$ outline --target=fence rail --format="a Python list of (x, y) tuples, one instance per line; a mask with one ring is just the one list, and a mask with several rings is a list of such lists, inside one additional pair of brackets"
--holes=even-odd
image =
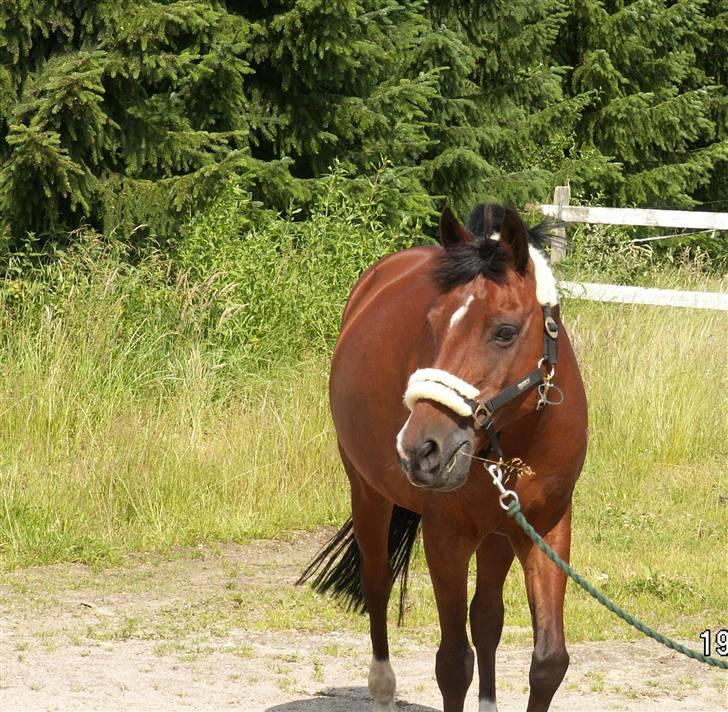
[[(562, 224), (553, 231), (551, 237), (551, 262), (558, 262), (567, 252), (567, 238), (564, 224), (575, 223), (683, 228), (703, 230), (728, 231), (728, 213), (652, 209), (591, 207), (587, 206), (570, 206), (570, 186), (559, 186), (554, 190), (553, 204), (528, 205), (527, 209), (558, 220)], [(562, 292), (573, 298), (605, 302), (658, 305), (728, 311), (728, 293), (712, 292), (698, 292), (617, 285), (562, 281), (559, 285)]]
[(644, 226), (699, 229), (700, 230), (728, 230), (728, 213), (680, 211), (676, 210), (594, 207), (547, 204), (536, 206), (544, 216), (558, 218), (561, 222), (576, 223)]
[(560, 281), (558, 286), (561, 293), (573, 298), (604, 302), (630, 304), (639, 304), (728, 311), (728, 293), (691, 291), (639, 287), (616, 285), (567, 281)]

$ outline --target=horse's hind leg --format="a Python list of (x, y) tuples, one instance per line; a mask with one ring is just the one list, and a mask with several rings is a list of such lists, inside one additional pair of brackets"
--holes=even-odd
[(351, 483), (352, 516), (354, 533), (361, 557), (361, 583), (370, 623), (370, 633), (373, 655), (369, 671), (368, 686), (373, 699), (375, 710), (394, 710), (394, 697), (396, 686), (396, 679), (389, 660), (387, 624), (387, 607), (393, 583), (393, 574), (389, 556), (388, 543), (393, 504), (384, 498), (364, 481), (342, 453), (342, 459)]
[[(556, 691), (564, 678), (569, 662), (569, 658), (565, 645), (563, 622), (563, 611), (566, 577), (541, 550), (524, 536), (512, 542), (523, 567), (534, 633), (534, 647), (529, 676), (530, 692), (527, 710), (533, 712), (547, 710)], [(570, 549), (571, 527), (571, 504), (553, 529), (543, 537), (562, 559), (568, 562)]]
[(514, 557), (514, 552), (509, 540), (503, 536), (491, 534), (477, 548), (477, 571), (476, 588), (470, 609), (470, 620), (472, 636), (476, 650), (479, 675), (479, 712), (492, 712), (496, 711), (495, 656), (502, 632), (504, 616), (503, 595), (503, 585)]

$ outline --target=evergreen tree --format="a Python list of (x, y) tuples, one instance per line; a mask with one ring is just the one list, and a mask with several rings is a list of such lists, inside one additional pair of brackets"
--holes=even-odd
[(394, 212), (424, 215), (431, 205), (422, 192), (455, 205), (461, 213), (479, 199), (511, 200), (517, 204), (549, 198), (554, 185), (569, 179), (576, 191), (618, 204), (687, 205), (726, 198), (728, 104), (724, 56), (728, 50), (726, 0), (543, 0), (514, 0), (507, 4), (410, 0), (209, 0), (5, 0), (0, 5), (0, 236), (15, 250), (30, 230), (38, 241), (53, 240), (84, 223), (125, 235), (143, 223), (136, 237), (173, 238), (181, 222), (215, 196), (234, 173), (264, 205), (284, 210), (292, 198), (311, 200), (321, 178), (335, 164), (350, 177), (349, 190), (369, 189), (370, 180), (385, 180), (392, 189), (376, 191)]
[[(705, 5), (704, 14), (705, 19), (701, 33), (702, 41), (696, 48), (698, 70), (703, 72), (703, 82), (718, 88), (713, 94), (708, 116), (715, 125), (715, 140), (724, 146), (728, 140), (728, 58), (728, 0), (709, 0)], [(694, 197), (709, 210), (728, 210), (728, 160), (724, 159), (715, 162), (711, 168), (709, 180), (698, 189)]]
[(418, 161), (429, 145), (427, 105), (437, 94), (436, 71), (411, 74), (406, 58), (419, 43), (427, 26), (419, 2), (292, 0), (265, 3), (203, 2), (199, 0), (121, 0), (92, 3), (37, 0), (11, 0), (0, 6), (0, 135), (1, 139), (0, 212), (16, 246), (27, 230), (51, 237), (85, 222), (126, 233), (136, 225), (147, 224), (157, 236), (171, 237), (181, 220), (215, 194), (231, 172), (244, 177), (254, 196), (272, 207), (284, 207), (293, 196), (304, 197), (316, 187), (310, 183), (339, 159), (354, 177), (372, 174), (384, 159), (393, 167), (385, 175), (407, 195), (421, 194)]
[(163, 234), (168, 223), (192, 208), (203, 193), (210, 192), (226, 172), (251, 170), (266, 175), (249, 153), (249, 136), (259, 111), (245, 91), (244, 80), (250, 70), (243, 56), (251, 36), (250, 22), (226, 13), (219, 3), (184, 0), (177, 2), (118, 0), (92, 3), (39, 0), (9, 0), (0, 6), (0, 56), (3, 97), (0, 119), (1, 142), (0, 211), (16, 243), (28, 229), (42, 239), (87, 222), (110, 229), (119, 226), (127, 230), (140, 223), (152, 223), (156, 231)]
[(421, 158), (432, 145), (428, 130), (432, 122), (429, 106), (438, 99), (438, 68), (418, 68), (412, 72), (412, 58), (431, 30), (423, 14), (422, 0), (344, 0), (334, 3), (324, 0), (277, 0), (259, 5), (256, 17), (257, 40), (246, 57), (255, 71), (248, 82), (252, 93), (266, 110), (266, 122), (257, 132), (253, 154), (261, 158), (284, 157), (291, 160), (292, 175), (307, 182), (328, 172), (335, 163), (355, 178), (375, 174), (401, 188), (404, 207), (423, 213), (422, 201), (408, 202), (407, 196), (423, 194)]
[[(575, 182), (578, 190), (587, 195), (603, 195), (601, 199), (619, 205), (632, 204), (673, 207), (694, 205), (693, 194), (720, 174), (728, 156), (724, 121), (725, 117), (725, 78), (715, 63), (725, 62), (710, 44), (710, 27), (717, 34), (726, 17), (707, 19), (704, 0), (679, 0), (670, 3), (659, 0), (588, 0), (573, 2), (568, 22), (556, 44), (560, 61), (572, 67), (566, 82), (572, 97), (592, 92), (592, 98), (577, 125), (577, 150), (603, 156), (605, 170)], [(703, 67), (697, 60), (703, 55)]]
[(456, 186), (464, 204), (471, 205), (478, 199), (508, 200), (522, 206), (529, 201), (549, 199), (555, 185), (568, 177), (595, 170), (593, 163), (602, 164), (602, 158), (568, 153), (575, 141), (575, 127), (589, 94), (564, 97), (561, 86), (565, 68), (553, 61), (554, 44), (566, 18), (566, 1), (556, 0), (534, 3), (529, 0), (519, 0), (503, 5), (473, 1), (455, 3), (433, 0), (429, 7), (429, 16), (438, 35), (436, 60), (453, 68), (460, 64), (468, 70), (467, 82), (450, 80), (442, 93), (451, 100), (432, 129), (439, 149), (428, 165), (432, 190), (450, 195), (451, 186)]

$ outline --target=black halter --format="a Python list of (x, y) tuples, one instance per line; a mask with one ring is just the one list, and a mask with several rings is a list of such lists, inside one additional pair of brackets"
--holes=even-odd
[[(477, 425), (485, 429), (489, 437), (491, 449), (501, 459), (503, 455), (494, 421), (495, 413), (515, 398), (535, 387), (539, 388), (540, 399), (536, 410), (541, 410), (546, 404), (560, 404), (563, 399), (563, 394), (552, 382), (557, 361), (558, 341), (558, 326), (552, 315), (550, 305), (544, 305), (543, 309), (544, 321), (544, 338), (543, 355), (536, 369), (527, 374), (524, 378), (503, 389), (491, 399), (486, 400), (472, 401), (473, 417)], [(557, 390), (561, 397), (558, 401), (548, 401), (548, 393), (552, 388)], [(543, 368), (547, 363), (550, 368), (547, 373)]]
[[(552, 383), (557, 360), (558, 326), (552, 315), (550, 305), (543, 306), (544, 328), (543, 354), (536, 368), (521, 379), (505, 388), (488, 400), (478, 398), (479, 393), (476, 387), (441, 369), (431, 368), (420, 369), (411, 374), (404, 399), (407, 406), (411, 411), (416, 401), (423, 398), (428, 398), (449, 407), (462, 417), (472, 417), (477, 427), (484, 428), (489, 436), (492, 451), (501, 459), (502, 453), (494, 420), (494, 415), (509, 402), (536, 386), (539, 392), (538, 411), (548, 404), (560, 404), (563, 400), (563, 393)], [(557, 401), (549, 400), (548, 393), (552, 388), (561, 396)], [(424, 383), (425, 391), (417, 390)]]

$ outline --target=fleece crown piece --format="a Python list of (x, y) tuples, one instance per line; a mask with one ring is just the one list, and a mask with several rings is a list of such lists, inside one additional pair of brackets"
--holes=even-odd
[(529, 253), (534, 266), (534, 275), (536, 283), (536, 293), (538, 302), (543, 306), (556, 306), (559, 302), (558, 290), (556, 280), (545, 255), (535, 247), (531, 245), (529, 248)]

